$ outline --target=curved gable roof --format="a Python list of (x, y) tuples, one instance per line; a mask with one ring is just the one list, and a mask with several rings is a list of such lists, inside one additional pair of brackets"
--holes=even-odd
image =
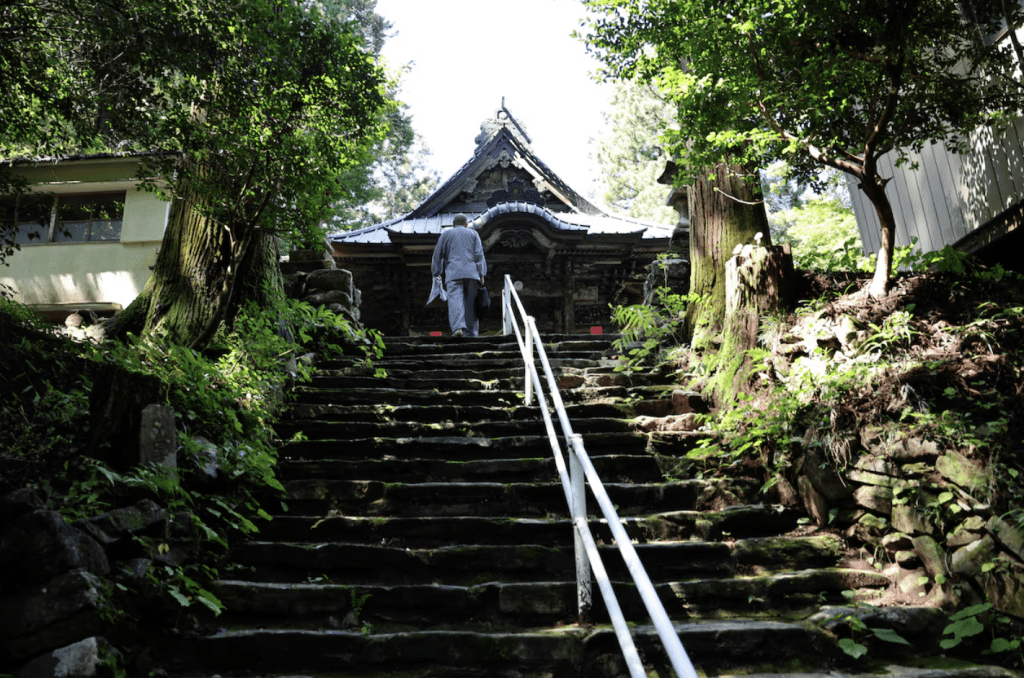
[(541, 219), (556, 232), (581, 234), (587, 237), (617, 236), (621, 238), (649, 241), (671, 237), (671, 227), (607, 214), (572, 189), (533, 153), (530, 140), (525, 131), (502, 103), (495, 116), (482, 123), (473, 157), (468, 161), (416, 208), (404, 216), (365, 228), (332, 234), (331, 239), (338, 244), (374, 244), (383, 245), (437, 238), (443, 228), (450, 226), (455, 213), (450, 207), (464, 191), (470, 191), (479, 177), (499, 163), (510, 163), (532, 175), (534, 185), (550, 192), (561, 204), (558, 209), (552, 210), (536, 204), (515, 200), (499, 203), (481, 212), (466, 212), (476, 229), (482, 227), (495, 218), (514, 213), (528, 214)]

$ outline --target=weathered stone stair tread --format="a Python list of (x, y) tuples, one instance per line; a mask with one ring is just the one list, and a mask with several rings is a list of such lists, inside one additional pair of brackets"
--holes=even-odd
[[(438, 585), (356, 586), (311, 583), (297, 584), (227, 580), (215, 583), (214, 593), (229, 607), (229, 620), (240, 619), (251, 628), (281, 618), (291, 628), (321, 628), (353, 611), (352, 597), (364, 598), (358, 618), (382, 629), (384, 624), (416, 625), (425, 628), (449, 628), (476, 623), (501, 625), (573, 622), (576, 615), (576, 592), (575, 581), (489, 582), (471, 586)], [(747, 577), (720, 578), (661, 583), (654, 586), (670, 615), (686, 618), (736, 616), (737, 611), (753, 616), (777, 614), (789, 598), (803, 593), (802, 604), (828, 594), (835, 600), (841, 600), (840, 591), (855, 587), (885, 587), (889, 579), (873, 571), (832, 568)], [(628, 621), (645, 622), (649, 618), (632, 582), (614, 582), (616, 596)], [(609, 621), (600, 603), (595, 608), (597, 623)]]
[[(812, 673), (757, 673), (735, 674), (737, 678), (773, 678), (967, 678), (1019, 678), (1018, 674), (1010, 670), (994, 666), (963, 665), (937, 668), (889, 664), (870, 673), (842, 672), (835, 671)], [(720, 674), (720, 678), (732, 678), (733, 674)], [(946, 664), (955, 663), (950, 660), (942, 660)]]
[[(551, 482), (558, 477), (555, 462), (552, 458), (519, 458), (458, 461), (431, 459), (370, 459), (305, 461), (283, 460), (278, 463), (278, 477), (284, 481), (309, 478), (330, 479), (356, 478), (389, 482), (405, 482), (412, 478), (420, 482), (466, 481), (513, 482)], [(595, 457), (593, 462), (601, 477), (622, 479), (627, 478), (632, 482), (654, 482), (662, 479), (655, 457), (645, 455), (610, 455)]]
[[(424, 354), (402, 358), (390, 357), (373, 361), (373, 367), (388, 370), (392, 368), (403, 369), (443, 370), (447, 368), (457, 373), (470, 375), (475, 372), (487, 370), (504, 370), (506, 377), (522, 376), (525, 372), (519, 351), (513, 352), (486, 351), (479, 353), (448, 353)], [(549, 364), (553, 369), (566, 368), (585, 368), (594, 366), (594, 361), (591, 355), (585, 352), (561, 352), (548, 354)], [(326, 371), (346, 368), (352, 364), (341, 362), (335, 363), (328, 361), (319, 366)], [(538, 372), (542, 369), (538, 362)], [(608, 367), (614, 366), (609, 363)]]
[[(222, 632), (194, 640), (183, 664), (210, 674), (368, 678), (617, 678), (627, 673), (595, 587), (595, 626), (577, 627), (573, 530), (537, 407), (525, 407), (519, 349), (510, 337), (487, 336), (476, 338), (386, 338), (386, 355), (369, 365), (353, 357), (325, 362), (312, 384), (296, 389), (288, 420), (276, 431), (284, 439), (301, 429), (309, 440), (282, 445), (279, 469), (287, 491), (271, 497), (284, 513), (265, 526), (259, 539), (234, 548), (235, 579), (215, 583), (214, 590), (228, 606)], [(632, 421), (637, 413), (664, 413), (676, 385), (656, 374), (621, 374), (609, 336), (548, 337), (547, 345), (575, 431), (581, 433), (628, 533), (698, 670), (708, 677), (738, 672), (774, 678), (775, 667), (799, 667), (792, 678), (821, 678), (839, 655), (834, 638), (809, 620), (823, 605), (843, 602), (844, 591), (886, 587), (889, 579), (876, 571), (843, 568), (845, 540), (824, 530), (810, 535), (797, 528), (803, 511), (757, 504), (759, 480), (666, 480), (658, 469), (663, 456), (683, 456), (708, 434), (695, 432), (636, 432)], [(648, 671), (664, 678), (671, 673), (610, 532), (589, 498), (590, 525)], [(912, 678), (1008, 678), (1005, 672), (982, 669), (963, 673), (911, 673)]]
[[(529, 544), (507, 545), (460, 545), (420, 549), (338, 542), (320, 543), (316, 545), (280, 542), (251, 542), (236, 549), (233, 556), (238, 563), (257, 568), (252, 579), (267, 581), (303, 581), (310, 577), (326, 577), (344, 583), (369, 583), (385, 577), (397, 583), (429, 583), (466, 584), (484, 581), (509, 581), (512, 576), (521, 581), (540, 581), (552, 578), (572, 577), (575, 570), (572, 548)], [(787, 569), (801, 570), (816, 567), (835, 567), (839, 560), (834, 538), (806, 537), (797, 539), (763, 538), (737, 541), (731, 545), (719, 542), (664, 542), (634, 545), (651, 577), (698, 578), (714, 574), (731, 574), (740, 569), (762, 573)], [(627, 575), (621, 559), (614, 547), (602, 546), (603, 559), (610, 576)]]
[[(311, 420), (350, 421), (374, 421), (381, 422), (400, 421), (412, 423), (419, 422), (440, 422), (455, 421), (468, 423), (506, 421), (534, 421), (540, 418), (539, 410), (534, 406), (492, 407), (478, 404), (456, 405), (445, 403), (433, 403), (426, 405), (344, 405), (300, 403), (291, 404), (288, 421), (297, 424)], [(581, 423), (590, 417), (614, 419), (626, 416), (623, 406), (609, 403), (573, 403), (566, 405), (566, 411), (572, 421)]]
[[(302, 430), (307, 436), (325, 439), (357, 439), (367, 437), (415, 437), (452, 436), (463, 432), (467, 435), (478, 435), (484, 430), (489, 438), (519, 435), (547, 435), (543, 421), (538, 418), (534, 420), (492, 421), (479, 421), (472, 424), (450, 422), (424, 423), (402, 421), (385, 421), (347, 422), (310, 420), (297, 424), (280, 426), (275, 430), (285, 439), (298, 430)], [(573, 429), (579, 433), (609, 432), (620, 433), (635, 433), (635, 428), (631, 420), (624, 418), (595, 418), (580, 421)]]
[[(518, 390), (481, 388), (473, 390), (447, 390), (443, 392), (426, 389), (364, 387), (360, 388), (319, 388), (303, 386), (294, 388), (296, 400), (305, 403), (354, 404), (382, 404), (393, 405), (416, 404), (436, 404), (443, 399), (445, 403), (480, 405), (482, 400), (495, 404), (518, 405), (522, 403), (522, 392)], [(625, 387), (621, 386), (592, 387), (586, 395), (571, 391), (562, 394), (563, 403), (581, 402), (584, 398), (588, 401), (618, 399), (659, 399), (670, 394), (675, 388), (651, 386)]]
[(522, 389), (522, 378), (508, 375), (507, 370), (505, 376), (488, 378), (483, 375), (477, 375), (473, 378), (450, 372), (444, 376), (417, 378), (389, 376), (381, 378), (349, 375), (339, 376), (323, 375), (315, 377), (312, 382), (312, 387), (320, 389), (371, 389), (384, 388), (398, 390), (415, 390), (447, 392), (452, 391), (514, 391)]
[[(340, 662), (354, 670), (385, 666), (401, 669), (421, 665), (439, 667), (531, 671), (523, 675), (546, 675), (543, 671), (572, 671), (571, 675), (594, 676), (604, 675), (599, 668), (604, 655), (617, 654), (617, 642), (610, 627), (588, 628), (574, 627), (527, 629), (515, 633), (430, 630), (365, 635), (357, 631), (316, 631), (279, 629), (227, 631), (195, 641), (194, 652), (208, 669), (236, 669), (238, 656), (263, 671), (338, 670)], [(725, 665), (756, 651), (761, 659), (785, 659), (807, 653), (814, 645), (823, 641), (823, 633), (797, 624), (760, 620), (735, 620), (675, 624), (675, 629), (697, 668)], [(638, 646), (644, 649), (658, 644), (653, 627), (645, 625), (632, 628)], [(596, 670), (586, 668), (593, 662)]]
[[(573, 530), (568, 519), (465, 516), (395, 517), (333, 516), (300, 516), (284, 515), (261, 527), (260, 538), (265, 541), (345, 541), (411, 547), (435, 546), (455, 543), (494, 544), (528, 543), (567, 546), (573, 542)], [(678, 511), (621, 519), (631, 539), (641, 542), (660, 540), (687, 541), (702, 532), (708, 537), (748, 538), (782, 534), (794, 528), (801, 513), (779, 507), (751, 505), (732, 507), (719, 511)], [(606, 521), (594, 518), (589, 523), (596, 540), (610, 543), (611, 537)]]
[[(420, 360), (378, 360), (371, 365), (345, 364), (329, 365), (319, 364), (311, 383), (325, 386), (331, 383), (324, 378), (356, 377), (372, 379), (367, 383), (389, 386), (388, 379), (405, 379), (415, 382), (421, 382), (439, 378), (450, 378), (457, 377), (481, 381), (492, 381), (496, 379), (522, 381), (526, 372), (519, 357), (514, 357), (508, 366), (482, 368), (477, 362), (472, 360), (448, 364), (442, 367), (424, 366)], [(627, 386), (656, 385), (664, 382), (663, 378), (642, 373), (628, 373), (615, 369), (619, 366), (614, 363), (595, 364), (588, 360), (575, 365), (552, 365), (556, 378), (577, 377), (585, 379), (587, 384), (594, 386), (620, 385)], [(386, 371), (386, 377), (376, 376), (381, 368)], [(540, 364), (537, 373), (543, 374)]]
[[(279, 449), (283, 457), (317, 459), (361, 456), (381, 458), (385, 456), (462, 460), (485, 458), (537, 458), (547, 456), (551, 453), (550, 439), (545, 435), (521, 435), (492, 438), (439, 435), (435, 436), (415, 436), (395, 438), (382, 437), (347, 439), (320, 439), (286, 443)], [(612, 454), (640, 454), (647, 449), (647, 436), (630, 432), (602, 432), (598, 433), (583, 433), (585, 446), (589, 455)]]
[[(446, 337), (434, 338), (398, 336), (384, 337), (384, 341), (389, 355), (398, 355), (432, 353), (473, 352), (487, 349), (519, 352), (517, 339), (513, 336), (486, 335), (470, 338), (458, 338)], [(544, 335), (543, 342), (546, 351), (571, 350), (583, 350), (600, 353), (610, 350), (611, 344), (619, 335), (602, 335), (598, 338), (591, 335)]]
[[(562, 484), (555, 480), (545, 483), (449, 482), (388, 483), (381, 481), (312, 479), (284, 481), (285, 499), (296, 513), (338, 511), (346, 515), (509, 515), (530, 517), (564, 514), (566, 504)], [(605, 488), (610, 499), (619, 506), (619, 514), (625, 517), (636, 515), (648, 506), (655, 505), (671, 510), (692, 509), (708, 489), (716, 486), (702, 480), (686, 480), (677, 482), (636, 484), (620, 483), (606, 483)], [(591, 504), (596, 510), (596, 503), (591, 499)]]
[[(1020, 678), (1020, 674), (1011, 670), (995, 666), (980, 666), (943, 658), (936, 663), (942, 666), (901, 665), (889, 662), (883, 666), (874, 666), (871, 672), (844, 671), (823, 669), (817, 672), (800, 672), (786, 673), (772, 672), (732, 673), (728, 668), (721, 672), (704, 672), (708, 678)], [(514, 669), (504, 669), (492, 666), (481, 669), (436, 666), (428, 668), (388, 671), (386, 675), (372, 669), (341, 672), (331, 671), (318, 671), (314, 674), (278, 673), (246, 674), (246, 678), (524, 678), (528, 675)], [(181, 676), (178, 678), (216, 678), (216, 676), (196, 674)], [(529, 676), (536, 678), (552, 674), (531, 672)], [(219, 675), (235, 675), (230, 671), (222, 671)]]

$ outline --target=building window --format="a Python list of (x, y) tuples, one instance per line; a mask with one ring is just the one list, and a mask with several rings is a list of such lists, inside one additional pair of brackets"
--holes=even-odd
[(2, 216), (7, 223), (14, 223), (16, 227), (15, 242), (22, 245), (46, 243), (93, 242), (115, 242), (120, 240), (126, 192), (100, 194), (44, 196), (25, 195), (14, 198), (7, 198), (2, 200)]

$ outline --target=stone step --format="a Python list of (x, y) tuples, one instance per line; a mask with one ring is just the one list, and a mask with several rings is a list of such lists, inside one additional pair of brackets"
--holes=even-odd
[(407, 391), (418, 390), (433, 392), (494, 391), (522, 391), (523, 375), (516, 375), (509, 370), (490, 370), (488, 376), (467, 373), (464, 375), (452, 369), (447, 374), (430, 377), (396, 377), (391, 375), (383, 377), (317, 374), (310, 383), (310, 387), (318, 389), (387, 389)]
[[(305, 461), (283, 459), (277, 464), (278, 478), (283, 481), (310, 479), (346, 479), (355, 478), (388, 482), (406, 482), (413, 478), (417, 482), (468, 482), (475, 481), (508, 483), (551, 482), (558, 477), (554, 458), (526, 459), (485, 459), (465, 461), (430, 459), (336, 459)], [(602, 478), (614, 478), (621, 482), (659, 482), (663, 477), (655, 457), (648, 455), (607, 455), (594, 457), (593, 464)]]
[[(317, 363), (313, 384), (318, 377), (361, 377), (374, 379), (374, 383), (381, 383), (385, 378), (426, 379), (456, 376), (467, 378), (473, 378), (486, 381), (497, 378), (525, 377), (525, 368), (519, 359), (503, 366), (483, 368), (477, 362), (468, 360), (464, 362), (449, 364), (439, 368), (426, 369), (421, 361), (413, 359), (381, 359), (369, 364), (342, 361), (336, 366), (325, 363)], [(586, 362), (578, 366), (564, 365), (552, 369), (556, 379), (571, 377), (583, 379), (592, 386), (608, 386), (612, 385), (633, 386), (665, 383), (664, 377), (643, 372), (628, 373), (617, 369), (618, 361), (599, 360)], [(538, 363), (538, 374), (543, 375), (542, 365)], [(381, 376), (378, 370), (384, 370), (387, 376)]]
[[(525, 624), (533, 626), (575, 622), (578, 612), (575, 580), (516, 583), (489, 582), (472, 586), (437, 585), (361, 586), (315, 583), (285, 583), (227, 580), (215, 582), (213, 592), (229, 610), (222, 622), (235, 627), (271, 627), (276, 624), (305, 629), (359, 626), (368, 621), (377, 631), (407, 630), (411, 628), (470, 629), (472, 625), (487, 624), (491, 630)], [(843, 591), (853, 588), (884, 588), (890, 583), (888, 577), (873, 571), (831, 568), (746, 577), (717, 578), (661, 583), (654, 586), (669, 616), (676, 619), (735, 618), (741, 615), (759, 618), (777, 618), (808, 609), (817, 612), (821, 603), (844, 603)], [(627, 620), (642, 623), (650, 618), (632, 582), (613, 581), (614, 594)], [(609, 623), (599, 588), (595, 587), (594, 623)]]
[[(516, 632), (422, 630), (391, 633), (270, 629), (224, 631), (192, 641), (187, 660), (209, 671), (264, 674), (284, 671), (293, 676), (303, 671), (326, 671), (337, 675), (550, 677), (610, 678), (626, 675), (613, 631), (608, 626), (590, 627), (567, 626), (559, 628), (526, 629)], [(831, 639), (825, 632), (791, 623), (757, 620), (735, 620), (674, 624), (674, 628), (697, 669), (707, 675), (717, 675), (733, 667), (779, 665), (800, 662), (800, 666), (825, 671), (828, 659), (837, 655)], [(653, 626), (632, 627), (638, 649), (660, 676), (670, 675)]]
[[(505, 420), (480, 420), (470, 421), (461, 419), (427, 423), (400, 420), (388, 421), (348, 421), (316, 420), (292, 421), (276, 427), (275, 431), (282, 439), (287, 439), (301, 431), (307, 438), (334, 440), (373, 437), (386, 437), (397, 438), (463, 435), (491, 438), (524, 435), (538, 436), (547, 434), (544, 423), (539, 417), (535, 419)], [(579, 433), (635, 432), (633, 421), (627, 418), (590, 417), (573, 422), (574, 430)], [(555, 419), (556, 432), (561, 429)]]
[[(965, 663), (943, 657), (936, 660), (926, 657), (919, 657), (914, 665), (887, 663), (883, 666), (877, 666), (872, 673), (843, 672), (843, 678), (1019, 678), (1018, 674), (1008, 669), (996, 666), (983, 666)], [(745, 674), (743, 678), (817, 678), (837, 678), (836, 672), (807, 673), (795, 672), (786, 674), (774, 673), (755, 673)]]
[[(359, 458), (382, 459), (386, 457), (453, 460), (531, 458), (543, 458), (551, 455), (551, 442), (547, 435), (526, 435), (495, 437), (467, 437), (447, 435), (392, 438), (391, 437), (320, 439), (288, 442), (279, 448), (282, 458), (324, 459)], [(609, 454), (646, 454), (647, 435), (628, 432), (583, 433), (584, 444), (588, 455), (594, 457)]]
[[(394, 518), (347, 516), (304, 516), (282, 515), (261, 527), (261, 539), (296, 542), (341, 541), (411, 547), (436, 546), (462, 541), (477, 544), (504, 544), (527, 543), (564, 546), (572, 544), (572, 529), (568, 520), (472, 516), (445, 516)], [(633, 518), (622, 518), (622, 522), (631, 539), (638, 542), (760, 537), (783, 534), (796, 527), (800, 512), (779, 507), (751, 505), (731, 507), (720, 511), (683, 511), (655, 514)], [(590, 523), (593, 534), (599, 542), (611, 543), (611, 535), (604, 520), (592, 519)]]
[[(303, 421), (376, 422), (386, 423), (395, 422), (424, 423), (455, 422), (465, 423), (487, 421), (537, 421), (540, 416), (538, 408), (533, 406), (490, 407), (476, 404), (458, 405), (439, 403), (424, 405), (346, 405), (295, 403), (290, 406), (285, 426), (297, 427)], [(631, 406), (608, 403), (571, 403), (566, 405), (567, 415), (574, 424), (585, 425), (586, 420), (593, 418), (620, 419), (632, 416)]]
[[(476, 337), (430, 337), (387, 336), (383, 338), (387, 356), (410, 355), (428, 355), (434, 353), (475, 352), (490, 350), (520, 351), (515, 334), (509, 335), (487, 335)], [(619, 335), (543, 335), (542, 342), (546, 351), (553, 352), (565, 350), (586, 351), (594, 353), (601, 353), (612, 350), (612, 345)]]
[[(837, 668), (813, 670), (824, 661), (816, 656), (803, 661), (793, 660), (785, 663), (796, 670), (784, 673), (781, 668), (770, 665), (766, 666), (744, 667), (732, 665), (717, 666), (710, 661), (697, 666), (700, 674), (713, 678), (1020, 678), (1020, 674), (1008, 668), (973, 664), (944, 657), (938, 658), (911, 656), (887, 657), (872, 663), (869, 672), (858, 671), (851, 665), (840, 671), (838, 665), (845, 664), (842, 656), (831, 663)], [(469, 667), (456, 667), (436, 665), (409, 669), (389, 670), (385, 674), (379, 669), (370, 668), (319, 670), (315, 672), (260, 673), (262, 678), (384, 678), (457, 678), (614, 678), (619, 678), (626, 673), (611, 674), (619, 668), (611, 662), (602, 668), (603, 673), (583, 674), (539, 672), (532, 670), (526, 674), (515, 667), (507, 669), (495, 666), (487, 666), (476, 669)], [(215, 675), (194, 670), (177, 674), (176, 678), (219, 678), (223, 675), (237, 675), (225, 670)], [(643, 627), (643, 641), (648, 644), (647, 627)], [(598, 668), (592, 665), (586, 668), (592, 671)], [(238, 675), (252, 676), (250, 671)], [(660, 675), (653, 671), (652, 677)]]
[[(358, 388), (318, 388), (307, 386), (296, 386), (292, 392), (296, 402), (309, 404), (397, 406), (404, 405), (488, 405), (494, 407), (517, 407), (523, 404), (524, 395), (521, 390), (483, 388), (441, 391), (428, 389), (397, 389), (366, 387)], [(670, 385), (628, 387), (610, 386), (560, 392), (561, 399), (566, 403), (593, 402), (631, 402), (647, 400), (670, 399), (674, 387)]]
[[(433, 547), (455, 543), (490, 544), (504, 545), (526, 543), (550, 546), (570, 546), (573, 541), (573, 529), (568, 519), (552, 519), (467, 516), (443, 516), (386, 518), (354, 516), (310, 516), (280, 515), (261, 525), (259, 536), (262, 541), (363, 543), (412, 548)], [(719, 511), (684, 511), (661, 513), (622, 519), (622, 523), (631, 539), (637, 542), (733, 539), (782, 535), (794, 529), (802, 512), (777, 506), (747, 505), (727, 508)], [(612, 543), (611, 534), (605, 520), (591, 519), (590, 528), (598, 543)]]
[[(296, 582), (315, 580), (349, 585), (388, 582), (394, 584), (421, 584), (428, 583), (466, 585), (492, 581), (548, 581), (554, 579), (575, 579), (575, 561), (572, 548), (526, 544), (493, 546), (470, 544), (421, 549), (337, 542), (310, 544), (254, 541), (238, 546), (231, 555), (238, 564), (252, 569), (247, 578), (256, 581)], [(719, 542), (664, 542), (634, 545), (638, 554), (652, 580), (680, 580), (737, 574), (776, 572), (838, 566), (842, 542), (836, 537), (823, 535), (797, 538), (770, 537), (738, 540), (730, 544)], [(615, 547), (601, 546), (602, 558), (611, 577), (629, 578)]]
[[(525, 371), (518, 365), (508, 367), (479, 370), (474, 367), (461, 368), (457, 365), (448, 366), (443, 369), (420, 369), (413, 364), (399, 369), (387, 364), (375, 364), (375, 368), (387, 370), (386, 376), (376, 376), (372, 374), (354, 374), (341, 370), (319, 370), (307, 385), (314, 388), (340, 389), (357, 388), (385, 388), (405, 390), (473, 391), (478, 390), (502, 390), (521, 391), (524, 387)], [(624, 388), (635, 388), (658, 385), (657, 380), (632, 377), (597, 369), (563, 368), (552, 370), (561, 391), (581, 388), (585, 389), (615, 387)]]
[[(567, 510), (562, 484), (553, 478), (549, 483), (444, 482), (386, 483), (382, 481), (309, 479), (286, 481), (284, 498), (291, 514), (300, 515), (425, 516), (445, 516), (466, 515), (532, 517), (564, 516)], [(675, 511), (694, 509), (717, 494), (731, 496), (731, 504), (752, 496), (755, 484), (698, 480), (636, 484), (606, 483), (604, 489), (622, 517), (644, 515), (656, 509)], [(588, 488), (588, 506), (592, 512), (598, 509)]]
[[(523, 371), (525, 367), (521, 354), (517, 351), (485, 351), (477, 353), (460, 353), (440, 352), (433, 354), (398, 356), (389, 355), (372, 361), (372, 369), (427, 370), (437, 370), (450, 369), (460, 373), (489, 370), (502, 370), (509, 374), (515, 374)], [(589, 369), (602, 368), (609, 372), (619, 364), (617, 360), (606, 358), (587, 352), (558, 352), (548, 354), (549, 365), (553, 371), (564, 369)], [(371, 366), (356, 360), (338, 359), (316, 362), (317, 372), (351, 371), (353, 367), (363, 367), (357, 371), (364, 372)], [(539, 374), (543, 374), (542, 362), (538, 358), (536, 363)]]

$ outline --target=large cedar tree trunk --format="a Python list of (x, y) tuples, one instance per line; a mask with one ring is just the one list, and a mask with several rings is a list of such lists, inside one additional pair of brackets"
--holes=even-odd
[(247, 236), (240, 234), (233, 249), (226, 228), (202, 214), (186, 186), (172, 203), (167, 226), (153, 273), (139, 297), (114, 321), (109, 333), (119, 337), (128, 332), (154, 334), (174, 343), (200, 348), (208, 344), (225, 321), (230, 323), (242, 304), (251, 299), (265, 307), (270, 300), (266, 293), (282, 287), (281, 276), (277, 263), (277, 239), (272, 235), (252, 227)]
[(702, 301), (689, 306), (686, 321), (686, 330), (695, 349), (705, 348), (722, 329), (725, 317), (726, 295), (725, 266), (737, 244), (754, 244), (756, 233), (762, 233), (761, 243), (766, 246), (770, 244), (769, 226), (759, 186), (750, 184), (741, 177), (745, 174), (737, 167), (720, 164), (712, 168), (713, 181), (702, 175), (689, 189), (690, 221), (691, 292), (701, 296)]

